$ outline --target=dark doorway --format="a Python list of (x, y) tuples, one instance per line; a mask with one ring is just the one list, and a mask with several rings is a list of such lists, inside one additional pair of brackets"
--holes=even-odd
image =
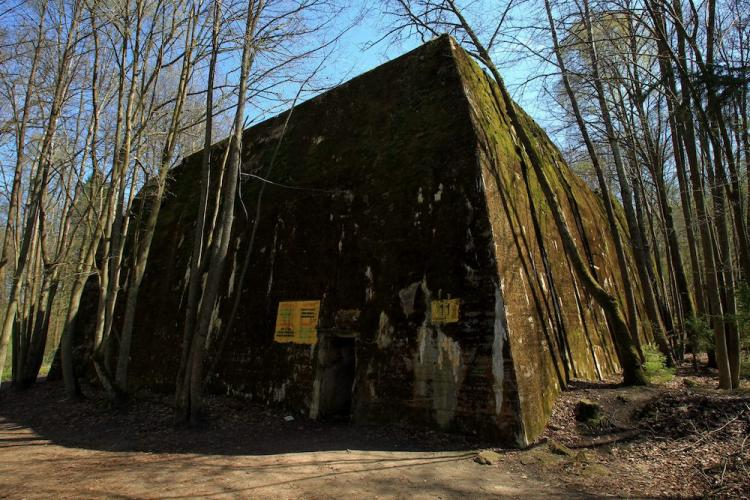
[(348, 420), (351, 413), (353, 387), (355, 375), (356, 358), (354, 337), (328, 336), (322, 338), (319, 346), (318, 361), (318, 378), (320, 383), (318, 419)]

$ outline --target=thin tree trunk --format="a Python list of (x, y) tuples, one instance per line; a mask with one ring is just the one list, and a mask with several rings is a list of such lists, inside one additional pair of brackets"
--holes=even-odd
[(4, 356), (7, 351), (7, 345), (17, 319), (21, 289), (28, 269), (33, 270), (33, 249), (37, 244), (43, 230), (44, 207), (47, 195), (47, 186), (50, 176), (53, 141), (70, 81), (67, 77), (75, 46), (78, 41), (78, 27), (81, 11), (80, 2), (76, 1), (73, 8), (72, 16), (60, 62), (55, 76), (54, 91), (44, 133), (39, 150), (38, 166), (29, 195), (29, 207), (17, 267), (15, 271), (0, 337), (0, 366), (4, 365)]
[[(127, 395), (127, 378), (133, 329), (138, 295), (147, 264), (150, 248), (159, 214), (167, 177), (176, 145), (183, 105), (187, 94), (188, 82), (192, 67), (192, 55), (195, 33), (195, 13), (192, 12), (186, 32), (186, 46), (175, 105), (162, 156), (157, 183), (157, 191), (151, 202), (151, 208), (142, 232), (143, 240), (136, 243), (136, 253), (126, 300), (126, 306), (117, 363), (115, 382), (121, 396)], [(136, 232), (141, 229), (136, 226)]]
[[(114, 309), (120, 286), (120, 276), (123, 250), (125, 238), (123, 232), (127, 230), (127, 219), (125, 215), (129, 212), (136, 184), (134, 172), (130, 190), (126, 191), (127, 185), (125, 174), (130, 164), (133, 133), (133, 122), (136, 111), (136, 94), (141, 62), (141, 36), (144, 6), (142, 0), (136, 0), (135, 38), (132, 49), (132, 55), (130, 83), (125, 102), (124, 117), (122, 121), (122, 141), (118, 146), (118, 152), (113, 169), (113, 189), (117, 194), (114, 202), (110, 208), (111, 221), (106, 231), (109, 235), (105, 240), (105, 256), (100, 274), (101, 284), (95, 331), (96, 346), (99, 356), (104, 351), (103, 347), (108, 344), (113, 322)], [(129, 37), (124, 36), (122, 48), (122, 64), (125, 64)], [(126, 4), (129, 11), (130, 2)], [(117, 175), (117, 184), (114, 179)], [(121, 79), (125, 76), (121, 73)]]
[(205, 108), (206, 116), (201, 172), (201, 188), (193, 239), (193, 246), (191, 256), (188, 289), (188, 296), (186, 308), (181, 361), (176, 383), (176, 406), (179, 418), (186, 421), (189, 416), (189, 393), (185, 388), (188, 384), (189, 378), (185, 376), (189, 363), (188, 357), (191, 350), (192, 341), (204, 269), (204, 242), (206, 219), (208, 208), (208, 199), (211, 188), (211, 176), (214, 81), (219, 49), (219, 34), (221, 26), (221, 0), (214, 0), (211, 51), (208, 73), (207, 91)]
[[(706, 124), (714, 155), (715, 177), (711, 178), (710, 161), (707, 165), (714, 203), (715, 222), (717, 230), (718, 255), (724, 285), (721, 293), (724, 311), (726, 356), (729, 367), (729, 388), (737, 388), (739, 384), (739, 367), (740, 363), (739, 340), (736, 328), (734, 294), (734, 281), (730, 246), (726, 218), (723, 186), (726, 191), (730, 204), (739, 225), (735, 232), (739, 245), (737, 249), (740, 256), (739, 262), (744, 275), (750, 276), (750, 254), (745, 229), (742, 224), (741, 204), (736, 203), (722, 163), (722, 151), (729, 167), (730, 175), (736, 176), (736, 171), (732, 148), (727, 136), (723, 117), (713, 81), (706, 84), (708, 120)], [(716, 4), (715, 0), (707, 0), (708, 17), (706, 27), (706, 62), (704, 72), (709, 79), (715, 76), (714, 59)], [(717, 348), (717, 358), (722, 355)], [(724, 378), (720, 372), (720, 382)]]
[(698, 111), (697, 115), (705, 124), (704, 115), (700, 109), (700, 102), (694, 101), (696, 93), (692, 85), (687, 67), (688, 58), (686, 53), (685, 44), (686, 33), (682, 27), (682, 10), (679, 0), (673, 0), (671, 10), (676, 19), (677, 55), (671, 49), (662, 10), (662, 5), (652, 0), (645, 4), (654, 22), (656, 39), (661, 57), (673, 61), (677, 68), (680, 78), (682, 98), (677, 117), (678, 121), (682, 126), (682, 137), (688, 162), (690, 182), (695, 203), (704, 261), (707, 303), (709, 317), (714, 333), (717, 362), (720, 374), (720, 387), (731, 388), (731, 379), (729, 363), (726, 357), (726, 341), (724, 323), (724, 313), (720, 293), (720, 286), (717, 268), (714, 237), (712, 231), (711, 222), (705, 201), (696, 144), (695, 127), (693, 121), (693, 103)]
[[(623, 370), (624, 383), (630, 385), (644, 385), (648, 382), (628, 327), (616, 298), (610, 294), (598, 283), (589, 270), (576, 245), (567, 223), (558, 198), (551, 186), (543, 167), (544, 163), (518, 114), (501, 77), (490, 56), (453, 0), (445, 0), (478, 51), (478, 55), (490, 71), (498, 86), (507, 113), (537, 178), (558, 230), (566, 253), (576, 273), (588, 292), (603, 310), (611, 330)], [(527, 167), (526, 162), (521, 162)]]
[[(0, 304), (6, 304), (6, 283), (8, 270), (15, 274), (18, 258), (18, 230), (17, 225), (20, 215), (23, 168), (25, 161), (26, 131), (32, 106), (32, 95), (36, 87), (35, 83), (39, 60), (44, 38), (44, 29), (47, 1), (45, 0), (40, 4), (40, 12), (34, 51), (28, 77), (26, 81), (26, 89), (24, 99), (24, 103), (16, 132), (16, 159), (10, 196), (8, 202), (7, 217), (0, 256)], [(2, 377), (7, 356), (9, 335), (4, 328), (0, 334), (0, 385), (2, 382)], [(4, 319), (7, 309), (0, 316), (0, 323), (4, 323)]]
[(220, 235), (218, 241), (213, 241), (210, 253), (206, 282), (197, 319), (197, 329), (192, 340), (188, 368), (185, 375), (189, 377), (189, 409), (190, 421), (196, 425), (202, 418), (203, 363), (205, 354), (205, 343), (211, 326), (211, 321), (214, 309), (217, 305), (218, 293), (224, 273), (233, 222), (237, 183), (241, 166), (241, 157), (245, 103), (247, 92), (249, 71), (254, 61), (256, 48), (254, 44), (257, 23), (265, 4), (265, 0), (248, 0), (247, 18), (244, 34), (238, 93), (238, 103), (235, 115), (233, 136), (230, 141), (228, 160), (221, 198), (222, 208), (217, 222)]
[[(669, 366), (675, 366), (674, 356), (664, 332), (661, 319), (656, 306), (656, 299), (648, 276), (647, 269), (650, 265), (648, 261), (643, 259), (641, 250), (643, 237), (639, 229), (633, 209), (632, 200), (632, 195), (625, 170), (619, 143), (617, 138), (605, 92), (602, 77), (599, 70), (599, 63), (591, 23), (591, 17), (588, 0), (583, 0), (588, 50), (591, 62), (595, 89), (608, 140), (612, 153), (619, 181), (624, 210), (630, 231), (631, 240), (635, 248), (635, 254), (647, 315), (653, 327), (653, 334), (659, 348), (664, 355)], [(634, 59), (632, 81), (635, 92), (636, 106), (640, 119), (643, 132), (648, 140), (650, 136), (650, 129), (642, 109), (643, 98), (640, 89), (640, 80), (638, 72), (634, 42), (634, 37), (629, 35), (628, 39), (631, 55)], [(623, 273), (627, 272), (626, 268)]]
[[(624, 250), (609, 191), (604, 175), (599, 156), (591, 138), (579, 107), (578, 100), (571, 86), (568, 71), (561, 52), (550, 4), (546, 1), (545, 6), (555, 53), (563, 84), (575, 118), (580, 133), (584, 141), (602, 193), (602, 198), (615, 247), (621, 274), (622, 275), (629, 312), (629, 325), (634, 343), (642, 359), (640, 343), (637, 327), (637, 316), (634, 295)], [(619, 147), (616, 142), (612, 128), (607, 103), (602, 103), (604, 95), (598, 72), (598, 62), (588, 19), (588, 4), (584, 2), (584, 13), (587, 35), (588, 52), (592, 66), (594, 83), (599, 97), (600, 110), (607, 129), (612, 150), (619, 155)], [(618, 164), (618, 171), (622, 171), (622, 163)], [(616, 156), (614, 161), (619, 162), (621, 157)]]
[(90, 270), (94, 268), (96, 252), (102, 238), (105, 215), (101, 214), (98, 219), (95, 231), (76, 270), (76, 277), (72, 286), (69, 304), (67, 308), (61, 341), (60, 349), (62, 370), (67, 392), (72, 397), (79, 397), (80, 389), (75, 373), (74, 356), (74, 348), (75, 325), (85, 285), (90, 275)]

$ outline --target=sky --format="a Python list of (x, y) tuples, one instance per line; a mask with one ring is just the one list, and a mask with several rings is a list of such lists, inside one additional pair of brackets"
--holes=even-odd
[[(419, 46), (423, 42), (417, 37), (396, 41), (391, 37), (373, 45), (373, 41), (380, 40), (387, 31), (390, 20), (384, 15), (382, 1), (364, 0), (354, 0), (354, 9), (365, 8), (367, 12), (360, 23), (350, 29), (342, 36), (335, 54), (324, 69), (323, 74), (326, 84), (331, 86), (342, 83), (395, 58)], [(493, 54), (507, 86), (515, 100), (541, 125), (550, 124), (554, 121), (545, 102), (539, 98), (540, 93), (539, 82), (529, 83), (529, 77), (541, 74), (544, 69), (537, 58), (530, 57), (508, 64), (503, 63), (509, 58), (501, 50)], [(345, 17), (337, 21), (336, 25), (342, 30), (349, 25), (350, 19)], [(484, 4), (502, 6), (505, 2), (492, 0)]]
[[(336, 46), (335, 51), (323, 68), (321, 82), (315, 84), (316, 88), (328, 88), (344, 82), (399, 56), (415, 48), (423, 42), (417, 37), (396, 40), (392, 37), (382, 40), (393, 20), (384, 14), (385, 0), (349, 0), (353, 7), (331, 23), (333, 33), (346, 30)], [(510, 55), (498, 51), (493, 56), (503, 75), (507, 86), (516, 101), (539, 123), (550, 131), (555, 118), (544, 104), (549, 101), (539, 98), (538, 88), (521, 85), (531, 77), (541, 72), (537, 60), (530, 57), (507, 65)], [(247, 124), (256, 123), (279, 113), (289, 106), (298, 89), (298, 83), (282, 86), (283, 103), (251, 102), (247, 108)], [(506, 0), (467, 0), (462, 4), (474, 6), (481, 5), (486, 8), (486, 12), (480, 11), (478, 22), (482, 22), (484, 17), (487, 23), (491, 23)], [(6, 7), (7, 16), (0, 16), (0, 29), (12, 30), (13, 11), (26, 0), (0, 0), (0, 6)], [(13, 157), (13, 143), (0, 146), (0, 160)], [(225, 73), (236, 74), (237, 59), (226, 61)], [(519, 9), (520, 13), (513, 21), (517, 24), (527, 22), (528, 13), (523, 9)], [(353, 15), (365, 11), (363, 18), (356, 25), (352, 24)], [(466, 14), (476, 14), (475, 10)], [(519, 3), (525, 0), (512, 0)], [(218, 137), (224, 133), (218, 131)], [(315, 94), (308, 94), (307, 99)], [(373, 45), (378, 40), (382, 41)]]

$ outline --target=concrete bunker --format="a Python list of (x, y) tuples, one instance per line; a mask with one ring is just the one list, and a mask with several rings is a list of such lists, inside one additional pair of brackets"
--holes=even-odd
[[(527, 445), (542, 431), (558, 391), (572, 377), (593, 379), (619, 370), (603, 314), (575, 278), (537, 183), (521, 151), (494, 84), (452, 39), (444, 36), (296, 107), (283, 141), (280, 134), (286, 113), (245, 130), (242, 171), (263, 176), (274, 150), (279, 150), (271, 181), (281, 186), (267, 185), (254, 249), (247, 244), (254, 217), (238, 210), (224, 289), (208, 345), (208, 358), (216, 364), (208, 389), (240, 395), (314, 418), (349, 418), (354, 422), (407, 423), (481, 435), (516, 445)], [(178, 369), (189, 246), (194, 229), (201, 156), (197, 152), (175, 168), (164, 200), (140, 294), (132, 353), (131, 387), (171, 387)], [(528, 117), (525, 124), (539, 145), (567, 218), (575, 222), (576, 238), (602, 282), (615, 294), (622, 289), (601, 200), (572, 172), (542, 130)], [(242, 203), (254, 207), (260, 186), (253, 176), (243, 176)], [(247, 252), (252, 256), (244, 283), (235, 282)], [(232, 332), (225, 329), (237, 293), (240, 299)], [(213, 146), (221, 159), (226, 141)]]

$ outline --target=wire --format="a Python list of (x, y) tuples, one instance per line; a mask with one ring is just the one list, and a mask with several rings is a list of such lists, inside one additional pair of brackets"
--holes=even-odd
[(253, 178), (268, 184), (287, 189), (307, 191), (317, 192), (322, 193), (335, 194), (344, 193), (348, 190), (344, 190), (336, 189), (330, 190), (315, 188), (308, 188), (299, 186), (295, 186), (287, 185), (279, 183), (266, 179), (255, 174), (245, 173), (241, 173), (241, 176), (244, 176)]

